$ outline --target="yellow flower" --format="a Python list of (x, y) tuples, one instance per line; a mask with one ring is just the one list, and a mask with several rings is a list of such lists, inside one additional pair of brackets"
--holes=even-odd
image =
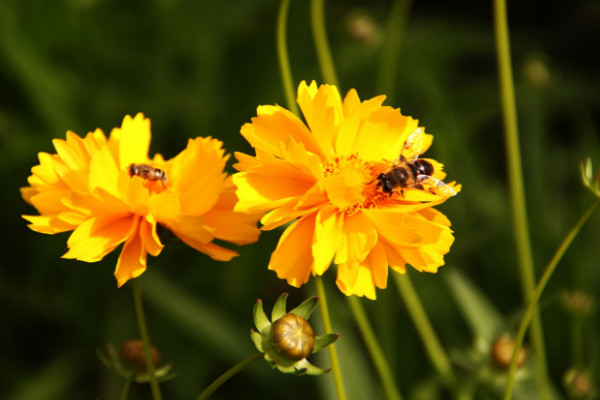
[(260, 232), (255, 225), (260, 215), (235, 212), (233, 208), (237, 200), (232, 182), (223, 171), (227, 160), (221, 142), (210, 137), (190, 139), (185, 150), (166, 162), (159, 153), (150, 160), (148, 153), (151, 138), (150, 120), (139, 114), (132, 118), (126, 115), (120, 128), (114, 128), (109, 138), (99, 129), (82, 138), (69, 130), (66, 140), (54, 139), (55, 154), (39, 153), (40, 164), (32, 168), (32, 174), (28, 179), (29, 186), (21, 189), (23, 198), (35, 207), (40, 215), (24, 215), (32, 230), (48, 234), (73, 231), (67, 242), (69, 250), (63, 257), (90, 262), (98, 261), (123, 243), (115, 272), (119, 288), (128, 280), (139, 276), (145, 271), (147, 254), (157, 256), (164, 246), (157, 232), (158, 226), (166, 228), (188, 245), (219, 261), (228, 261), (238, 253), (213, 243), (214, 238), (238, 244), (256, 242)]
[[(278, 277), (297, 287), (307, 282), (310, 275), (322, 275), (333, 261), (337, 266), (337, 285), (344, 294), (375, 298), (375, 287), (386, 288), (388, 267), (403, 274), (407, 263), (419, 271), (436, 272), (454, 240), (448, 218), (430, 206), (441, 203), (461, 189), (460, 185), (443, 183), (442, 165), (433, 159), (416, 158), (431, 145), (433, 135), (425, 134), (416, 120), (402, 115), (398, 109), (382, 106), (384, 95), (361, 102), (355, 90), (350, 90), (343, 102), (336, 86), (301, 83), (298, 89), (298, 102), (307, 124), (281, 106), (258, 106), (257, 117), (242, 127), (241, 133), (255, 150), (256, 156), (236, 153), (238, 173), (233, 176), (239, 200), (235, 210), (252, 213), (269, 212), (261, 220), (264, 230), (270, 230), (291, 222), (282, 235), (270, 260), (269, 269), (276, 271)], [(399, 182), (395, 176), (403, 171), (407, 176)]]

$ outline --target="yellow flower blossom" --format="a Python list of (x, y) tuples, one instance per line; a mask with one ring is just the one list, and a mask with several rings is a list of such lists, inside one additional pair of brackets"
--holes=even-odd
[(115, 274), (119, 287), (132, 278), (140, 276), (146, 269), (147, 254), (157, 256), (164, 246), (157, 231), (158, 226), (166, 228), (188, 245), (219, 261), (228, 261), (238, 253), (213, 243), (214, 238), (238, 244), (256, 242), (260, 232), (255, 224), (261, 215), (236, 212), (232, 209), (237, 201), (231, 178), (223, 171), (227, 160), (220, 141), (209, 137), (190, 139), (185, 150), (166, 162), (159, 153), (150, 160), (148, 153), (151, 139), (150, 120), (139, 114), (132, 118), (126, 115), (120, 128), (114, 128), (108, 140), (100, 128), (82, 138), (69, 130), (65, 140), (53, 139), (56, 154), (39, 153), (40, 164), (32, 168), (32, 174), (28, 179), (29, 186), (21, 189), (23, 198), (35, 207), (40, 215), (23, 215), (32, 230), (48, 234), (73, 231), (67, 242), (69, 250), (62, 257), (89, 262), (98, 261), (122, 244)]
[[(233, 178), (239, 200), (235, 210), (253, 213), (269, 212), (261, 219), (264, 230), (271, 230), (289, 223), (270, 259), (269, 268), (277, 273), (278, 277), (297, 287), (307, 282), (310, 276), (323, 274), (333, 261), (337, 266), (337, 285), (344, 294), (375, 298), (375, 288), (386, 288), (388, 267), (403, 274), (407, 263), (419, 271), (436, 272), (454, 240), (448, 219), (442, 213), (430, 207), (441, 203), (461, 189), (460, 185), (443, 183), (442, 165), (433, 159), (416, 158), (431, 146), (432, 135), (426, 134), (417, 121), (400, 113), (399, 109), (383, 106), (384, 95), (361, 102), (355, 90), (350, 90), (343, 102), (336, 86), (303, 83), (299, 86), (297, 100), (307, 124), (289, 111), (277, 105), (258, 106), (257, 117), (242, 127), (241, 133), (255, 150), (256, 156), (236, 153), (238, 171)], [(397, 186), (393, 180), (383, 184), (394, 165), (409, 172), (413, 179), (406, 178)], [(431, 176), (413, 172), (420, 164), (432, 167)]]

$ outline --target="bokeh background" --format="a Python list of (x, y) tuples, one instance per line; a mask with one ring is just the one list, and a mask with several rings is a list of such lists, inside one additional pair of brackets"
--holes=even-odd
[[(76, 399), (116, 399), (123, 381), (99, 362), (94, 350), (138, 336), (130, 283), (119, 290), (113, 277), (116, 254), (94, 264), (62, 259), (68, 234), (49, 236), (30, 232), (20, 214), (35, 213), (18, 194), (41, 151), (53, 152), (52, 138), (63, 138), (69, 128), (82, 136), (100, 126), (107, 134), (127, 115), (142, 112), (152, 120), (152, 150), (170, 158), (184, 148), (188, 138), (209, 135), (223, 140), (228, 153), (251, 151), (239, 134), (240, 126), (251, 119), (259, 104), (285, 104), (278, 68), (274, 32), (279, 2), (242, 0), (233, 2), (178, 0), (132, 1), (98, 0), (0, 0), (0, 170), (3, 193), (0, 199), (2, 229), (0, 268), (0, 398), (13, 400)], [(381, 87), (382, 54), (392, 2), (380, 0), (367, 2), (332, 0), (326, 3), (328, 34), (343, 92), (355, 87), (362, 99), (388, 93), (387, 103), (420, 120), (436, 138), (428, 155), (445, 163), (449, 178), (463, 183), (463, 192), (439, 208), (450, 217), (457, 240), (438, 275), (410, 274), (443, 345), (452, 353), (458, 371), (490, 388), (486, 357), (477, 343), (476, 312), (456, 300), (456, 275), (480, 296), (475, 303), (488, 304), (507, 321), (509, 331), (523, 308), (512, 233), (499, 102), (491, 2), (418, 1), (411, 5), (391, 86)], [(589, 156), (600, 168), (600, 92), (598, 48), (600, 41), (600, 3), (592, 0), (509, 2), (509, 17), (527, 200), (536, 268), (539, 274), (568, 230), (594, 199), (579, 181), (579, 161)], [(165, 399), (192, 399), (218, 375), (255, 351), (248, 334), (253, 325), (251, 308), (260, 297), (268, 310), (282, 291), (290, 292), (290, 307), (316, 292), (311, 284), (301, 289), (290, 288), (265, 267), (281, 231), (265, 232), (258, 243), (238, 249), (241, 256), (229, 263), (217, 263), (183, 245), (167, 247), (158, 258), (149, 257), (149, 269), (143, 276), (144, 297), (151, 338), (178, 373), (176, 378), (161, 385)], [(570, 248), (546, 290), (541, 303), (550, 375), (560, 398), (568, 398), (561, 385), (563, 374), (572, 364), (571, 317), (561, 304), (563, 290), (579, 290), (595, 299), (600, 289), (600, 215), (595, 214)], [(437, 399), (447, 395), (438, 386), (434, 371), (391, 278), (387, 290), (379, 290), (377, 301), (363, 301), (406, 399)], [(258, 361), (215, 393), (213, 399), (251, 398), (280, 399), (326, 398), (331, 391), (331, 377), (287, 377)], [(325, 277), (336, 330), (342, 334), (339, 344), (350, 399), (384, 398), (343, 296), (335, 289), (333, 272)], [(308, 2), (292, 1), (287, 34), (294, 80), (321, 80), (310, 31)], [(584, 363), (600, 381), (600, 319), (593, 313), (583, 320)], [(134, 384), (129, 399), (149, 399), (148, 387)], [(495, 398), (494, 390), (483, 388), (475, 398)], [(313, 361), (321, 366), (330, 366), (327, 356)]]

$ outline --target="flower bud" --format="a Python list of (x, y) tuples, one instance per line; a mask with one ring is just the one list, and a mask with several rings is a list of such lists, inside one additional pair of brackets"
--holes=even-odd
[[(119, 351), (119, 358), (124, 367), (128, 368), (136, 372), (146, 372), (147, 368), (142, 341), (138, 340), (130, 340), (123, 343)], [(152, 345), (150, 349), (154, 365), (156, 366), (160, 363), (161, 359), (159, 351), (154, 347)]]
[[(514, 339), (504, 336), (497, 339), (492, 346), (492, 357), (495, 363), (502, 368), (507, 369), (510, 365), (511, 360), (515, 346)], [(526, 353), (525, 349), (521, 347), (518, 354), (517, 363), (517, 367), (521, 367), (525, 363), (526, 359)]]
[(293, 313), (288, 313), (274, 322), (271, 329), (270, 340), (271, 343), (279, 353), (292, 360), (297, 361), (308, 357), (313, 351), (315, 340), (315, 336), (312, 328), (307, 320)]
[(575, 316), (579, 316), (584, 317), (590, 314), (594, 311), (594, 300), (589, 295), (584, 292), (576, 290), (568, 290), (563, 292), (562, 297), (562, 304), (566, 311)]
[(573, 368), (567, 371), (563, 379), (563, 382), (570, 399), (593, 399), (597, 392), (595, 385), (588, 371)]

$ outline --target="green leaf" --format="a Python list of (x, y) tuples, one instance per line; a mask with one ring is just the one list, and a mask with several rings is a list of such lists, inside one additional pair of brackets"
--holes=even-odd
[(447, 283), (454, 298), (476, 337), (480, 337), (486, 340), (490, 343), (494, 341), (502, 328), (505, 324), (504, 318), (484, 293), (469, 280), (455, 269), (448, 269), (444, 275)]

